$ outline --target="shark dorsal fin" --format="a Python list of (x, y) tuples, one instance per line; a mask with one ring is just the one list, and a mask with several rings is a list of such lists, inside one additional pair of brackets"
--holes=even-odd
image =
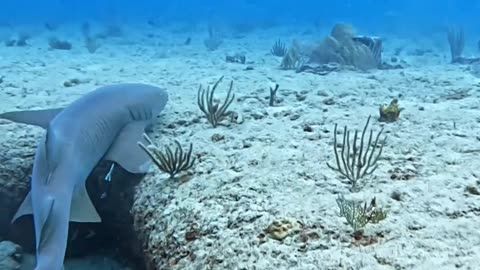
[(52, 119), (55, 118), (57, 114), (61, 112), (64, 108), (53, 108), (55, 109), (35, 110), (30, 110), (18, 111), (8, 112), (0, 114), (0, 118), (6, 119), (14, 122), (19, 123), (38, 126), (45, 128), (47, 128)]

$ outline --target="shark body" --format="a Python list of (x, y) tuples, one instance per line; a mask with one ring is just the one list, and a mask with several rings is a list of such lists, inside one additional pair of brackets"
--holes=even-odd
[(118, 84), (99, 88), (83, 96), (66, 107), (46, 110), (8, 112), (0, 114), (0, 118), (7, 119), (15, 122), (40, 126), (46, 129), (46, 133), (41, 139), (36, 151), (32, 175), (31, 190), (19, 208), (12, 221), (13, 223), (18, 217), (28, 214), (33, 214), (36, 239), (36, 250), (37, 262), (35, 270), (62, 270), (67, 244), (69, 222), (100, 222), (101, 220), (86, 191), (85, 180), (101, 159), (113, 161), (132, 173), (146, 173), (150, 164), (150, 158), (136, 143), (144, 140), (142, 135), (165, 106), (169, 97), (164, 89), (144, 84)]

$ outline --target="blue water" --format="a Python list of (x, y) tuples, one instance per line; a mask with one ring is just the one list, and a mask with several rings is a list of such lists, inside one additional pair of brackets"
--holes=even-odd
[(473, 29), (479, 29), (478, 15), (480, 11), (480, 1), (474, 0), (405, 0), (401, 1), (393, 0), (351, 0), (347, 1), (303, 0), (234, 0), (230, 1), (210, 0), (139, 0), (135, 1), (125, 0), (14, 0), (3, 0), (0, 12), (0, 22), (14, 25), (34, 23), (39, 23), (47, 21), (59, 23), (92, 20), (99, 20), (103, 21), (118, 20), (130, 22), (147, 20), (152, 18), (166, 22), (182, 21), (199, 22), (218, 20), (225, 22), (233, 22), (254, 23), (269, 20), (291, 24), (298, 23), (318, 22), (324, 24), (339, 20), (349, 21), (357, 26), (385, 30), (392, 26), (415, 26), (411, 31), (438, 25), (453, 23), (460, 23)]

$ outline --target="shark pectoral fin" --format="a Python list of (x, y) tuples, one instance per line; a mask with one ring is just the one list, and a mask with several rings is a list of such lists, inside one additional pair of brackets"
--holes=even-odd
[(18, 209), (16, 213), (12, 219), (11, 223), (13, 223), (19, 218), (22, 216), (30, 214), (33, 214), (31, 192), (29, 192), (22, 203)]
[(101, 218), (98, 213), (96, 209), (90, 199), (85, 186), (83, 185), (76, 185), (72, 198), (72, 201), (70, 215), (70, 221), (74, 222), (78, 222), (93, 223), (101, 222)]
[(30, 110), (18, 111), (8, 112), (0, 114), (0, 118), (9, 120), (14, 122), (38, 126), (45, 128), (47, 128), (51, 120), (59, 113), (64, 109), (62, 108), (53, 108), (55, 109), (35, 110)]
[(104, 159), (116, 162), (124, 169), (132, 173), (147, 173), (151, 163), (151, 159), (145, 151), (138, 146), (138, 141), (144, 142), (143, 134), (147, 123), (138, 121), (139, 122), (131, 122), (125, 126), (117, 137), (104, 157)]

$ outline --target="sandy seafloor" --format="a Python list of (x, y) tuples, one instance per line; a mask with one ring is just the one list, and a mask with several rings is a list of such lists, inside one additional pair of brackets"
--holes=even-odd
[[(480, 80), (470, 73), (467, 66), (449, 64), (449, 53), (445, 36), (440, 34), (430, 40), (413, 36), (401, 38), (386, 37), (383, 56), (388, 59), (397, 47), (405, 47), (398, 58), (406, 62), (406, 69), (362, 72), (347, 71), (321, 76), (278, 69), (281, 59), (268, 53), (277, 37), (288, 43), (295, 39), (309, 43), (320, 40), (329, 27), (321, 34), (305, 33), (295, 28), (257, 30), (242, 37), (227, 35), (218, 50), (211, 52), (204, 47), (205, 27), (187, 31), (178, 27), (156, 28), (125, 28), (125, 37), (108, 39), (94, 55), (84, 48), (79, 28), (64, 26), (54, 33), (36, 29), (27, 47), (0, 47), (0, 75), (4, 76), (0, 93), (1, 111), (55, 107), (65, 105), (96, 87), (114, 83), (135, 82), (149, 83), (167, 88), (170, 99), (155, 129), (155, 142), (164, 145), (176, 139), (186, 145), (193, 141), (195, 154), (203, 157), (193, 170), (193, 178), (168, 192), (174, 198), (161, 208), (157, 208), (148, 223), (155, 224), (157, 217), (170, 220), (169, 233), (181, 233), (183, 220), (174, 220), (186, 212), (194, 213), (202, 229), (216, 235), (196, 240), (189, 248), (196, 251), (196, 261), (178, 261), (177, 269), (477, 269), (480, 256), (480, 197), (470, 191), (480, 188)], [(332, 147), (334, 123), (360, 129), (369, 115), (373, 115), (372, 128), (377, 132), (382, 125), (388, 138), (377, 172), (365, 179), (366, 186), (359, 193), (351, 193), (336, 173), (326, 166), (326, 162), (334, 162)], [(336, 199), (339, 193), (353, 199), (368, 200), (375, 196), (379, 204), (388, 209), (388, 217), (380, 223), (366, 225), (365, 234), (378, 237), (378, 242), (365, 246), (352, 244), (351, 229), (338, 214)], [(197, 86), (211, 84), (223, 75), (225, 79), (216, 92), (220, 98), (225, 94), (230, 80), (234, 80), (235, 101), (230, 108), (240, 114), (243, 122), (211, 128), (196, 105)], [(270, 239), (260, 245), (258, 236), (274, 221), (283, 218), (294, 218), (304, 225), (303, 232), (316, 236), (304, 242), (299, 234), (294, 234), (281, 241)], [(398, 122), (387, 124), (377, 122), (379, 105), (388, 103), (397, 97), (403, 110)], [(1, 123), (2, 138), (40, 132), (37, 128)], [(49, 50), (47, 39), (53, 35), (73, 43), (73, 49), (68, 51)], [(269, 88), (274, 81), (280, 85), (278, 96), (281, 101), (276, 107), (266, 107)], [(245, 53), (248, 64), (225, 63), (225, 54)], [(153, 167), (149, 180), (159, 187), (169, 180)], [(63, 82), (78, 78), (82, 84), (66, 88)], [(410, 176), (408, 180), (392, 180), (392, 174)], [(162, 190), (150, 190), (151, 199), (162, 195)], [(433, 51), (422, 55), (414, 52), (425, 48)], [(189, 46), (182, 45), (189, 36), (193, 40)], [(14, 31), (4, 30), (3, 37)], [(245, 70), (247, 64), (254, 70)], [(303, 131), (307, 125), (312, 131)], [(216, 266), (211, 265), (214, 256)]]

